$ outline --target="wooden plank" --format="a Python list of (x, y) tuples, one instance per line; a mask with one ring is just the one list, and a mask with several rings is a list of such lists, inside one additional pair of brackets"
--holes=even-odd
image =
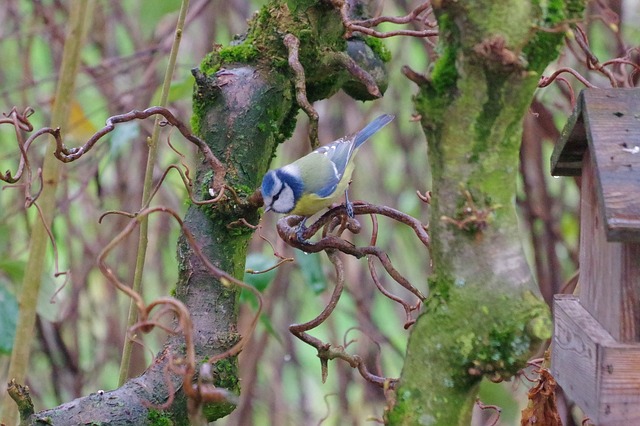
[(606, 347), (601, 348), (602, 360), (600, 371), (600, 404), (597, 425), (635, 425), (640, 424), (640, 368), (638, 368), (638, 362), (640, 358), (640, 346)]
[(607, 426), (640, 424), (640, 369), (637, 364), (640, 359), (640, 344), (619, 344), (581, 305), (577, 297), (569, 295), (555, 295), (554, 300), (554, 314), (555, 330), (552, 345), (551, 372), (565, 392), (590, 418), (592, 422), (600, 426)]
[(595, 167), (599, 200), (604, 209), (604, 215), (607, 238), (611, 241), (640, 241), (640, 89), (594, 89), (582, 91), (583, 100), (582, 113), (589, 147)]
[(580, 212), (581, 210), (580, 259), (581, 271), (579, 281), (581, 303), (594, 318), (619, 342), (629, 342), (640, 341), (640, 292), (637, 288), (640, 284), (640, 248), (638, 243), (629, 243), (609, 242), (606, 235), (601, 205), (598, 200), (593, 163), (590, 159), (591, 153), (587, 151), (584, 158), (586, 162), (583, 169)]
[(610, 89), (585, 89), (580, 93), (573, 113), (566, 125), (551, 157), (551, 173), (555, 176), (577, 176), (581, 174), (583, 156), (587, 149), (593, 153), (592, 160), (596, 166), (599, 198), (602, 203), (607, 235), (610, 241), (640, 241), (640, 88), (628, 89), (614, 88)]
[(577, 297), (568, 295), (555, 295), (554, 300), (554, 334), (552, 344), (551, 369), (552, 374), (571, 400), (575, 401), (588, 416), (595, 418), (599, 410), (599, 393), (597, 367), (600, 364), (598, 346), (602, 341), (613, 345), (615, 341), (580, 304)]

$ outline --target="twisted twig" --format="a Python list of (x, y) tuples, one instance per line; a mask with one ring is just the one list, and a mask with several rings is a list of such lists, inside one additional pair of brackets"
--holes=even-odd
[[(294, 335), (317, 350), (321, 363), (323, 383), (326, 380), (329, 360), (338, 358), (344, 360), (353, 368), (357, 368), (364, 379), (386, 389), (395, 387), (396, 380), (377, 376), (369, 371), (359, 356), (350, 354), (345, 351), (347, 345), (334, 347), (311, 335), (306, 332), (319, 326), (331, 315), (337, 304), (344, 288), (344, 272), (343, 265), (338, 253), (342, 252), (359, 258), (367, 256), (370, 273), (374, 282), (383, 295), (402, 305), (407, 315), (406, 328), (412, 324), (411, 312), (417, 310), (426, 297), (395, 269), (386, 253), (376, 246), (378, 229), (377, 215), (382, 215), (410, 226), (423, 244), (429, 248), (429, 238), (424, 225), (414, 218), (400, 211), (384, 206), (377, 206), (362, 202), (353, 202), (354, 215), (369, 214), (374, 224), (369, 246), (359, 247), (339, 237), (346, 228), (355, 233), (360, 231), (360, 223), (347, 217), (345, 206), (335, 207), (323, 215), (300, 235), (297, 227), (304, 218), (300, 216), (287, 216), (278, 221), (277, 227), (280, 237), (288, 244), (306, 252), (314, 252), (325, 251), (333, 264), (336, 272), (336, 285), (328, 303), (317, 317), (305, 323), (291, 325), (290, 330)], [(378, 259), (384, 267), (388, 275), (420, 300), (416, 305), (412, 306), (388, 291), (382, 286), (374, 266), (374, 258)], [(322, 230), (320, 240), (313, 242), (307, 240)]]
[[(430, 21), (426, 18), (433, 13), (430, 7), (430, 2), (426, 2), (419, 5), (407, 15), (399, 17), (389, 17), (385, 16), (364, 20), (358, 20), (352, 21), (349, 16), (349, 5), (347, 1), (341, 0), (334, 0), (332, 4), (339, 9), (343, 23), (346, 29), (345, 38), (350, 38), (354, 32), (358, 32), (378, 38), (387, 38), (395, 36), (408, 36), (420, 38), (438, 36), (438, 30), (434, 29), (437, 25), (435, 21)], [(406, 24), (414, 21), (418, 21), (431, 29), (419, 30), (397, 30), (385, 32), (378, 31), (371, 28), (376, 26), (384, 22), (398, 24)], [(425, 11), (427, 12), (424, 17), (419, 16)]]
[(322, 383), (325, 383), (328, 373), (328, 360), (341, 359), (345, 361), (353, 368), (357, 368), (362, 377), (366, 380), (381, 387), (389, 387), (394, 388), (398, 380), (380, 377), (368, 371), (368, 370), (360, 356), (347, 353), (344, 346), (330, 347), (332, 346), (306, 332), (317, 327), (323, 323), (331, 314), (337, 305), (344, 288), (344, 271), (343, 264), (338, 254), (338, 250), (328, 249), (326, 252), (336, 271), (336, 285), (332, 294), (329, 302), (318, 316), (310, 321), (302, 324), (293, 324), (288, 328), (296, 337), (317, 349), (321, 364)]
[[(182, 386), (186, 395), (198, 404), (204, 402), (218, 402), (230, 398), (228, 390), (214, 388), (212, 384), (193, 384), (193, 378), (195, 374), (195, 348), (193, 342), (193, 333), (191, 320), (188, 310), (184, 304), (177, 299), (166, 297), (160, 298), (146, 305), (140, 294), (134, 291), (128, 286), (121, 282), (105, 261), (109, 253), (121, 242), (139, 225), (141, 218), (156, 212), (167, 213), (177, 221), (181, 227), (184, 235), (194, 252), (198, 256), (209, 273), (226, 286), (232, 284), (252, 291), (258, 300), (258, 310), (251, 323), (247, 332), (238, 342), (225, 352), (209, 358), (207, 362), (211, 364), (219, 360), (239, 353), (256, 326), (262, 307), (262, 298), (257, 290), (216, 267), (204, 256), (198, 243), (177, 213), (166, 207), (146, 208), (135, 215), (126, 214), (134, 219), (102, 250), (98, 257), (98, 262), (100, 270), (113, 285), (132, 299), (139, 310), (139, 322), (129, 330), (129, 334), (139, 330), (146, 333), (155, 327), (159, 326), (158, 318), (168, 312), (173, 312), (178, 318), (179, 331), (184, 335), (186, 358), (174, 363), (172, 368), (183, 376), (183, 382)], [(155, 316), (151, 317), (151, 313), (156, 306), (164, 307)]]
[(316, 149), (319, 145), (318, 128), (319, 115), (315, 109), (308, 100), (306, 92), (306, 81), (304, 68), (299, 60), (299, 51), (300, 41), (292, 34), (289, 33), (284, 36), (283, 41), (288, 50), (289, 55), (288, 62), (295, 75), (294, 82), (297, 103), (305, 112), (309, 118), (310, 124), (309, 136), (312, 149)]

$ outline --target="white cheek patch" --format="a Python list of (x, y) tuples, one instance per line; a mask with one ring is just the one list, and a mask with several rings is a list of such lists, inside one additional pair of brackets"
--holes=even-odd
[(278, 213), (287, 213), (294, 209), (295, 204), (294, 195), (293, 191), (288, 185), (284, 184), (284, 186), (280, 192), (278, 197), (272, 204), (272, 210)]

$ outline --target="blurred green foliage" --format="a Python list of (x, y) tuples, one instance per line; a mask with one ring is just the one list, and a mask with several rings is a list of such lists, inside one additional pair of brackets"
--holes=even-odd
[[(15, 296), (4, 287), (0, 287), (0, 354), (10, 354), (13, 347), (13, 343), (15, 336), (16, 323), (18, 312), (18, 304)], [(4, 270), (4, 265), (0, 265), (0, 270)]]

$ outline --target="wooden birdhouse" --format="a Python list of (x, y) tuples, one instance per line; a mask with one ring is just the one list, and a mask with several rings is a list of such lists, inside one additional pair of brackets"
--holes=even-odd
[(570, 399), (575, 401), (595, 425), (640, 425), (640, 89), (586, 89), (580, 94), (576, 107), (565, 128), (551, 158), (552, 174), (556, 176), (581, 176), (579, 295), (556, 295), (554, 299), (554, 334), (552, 346), (551, 372)]

